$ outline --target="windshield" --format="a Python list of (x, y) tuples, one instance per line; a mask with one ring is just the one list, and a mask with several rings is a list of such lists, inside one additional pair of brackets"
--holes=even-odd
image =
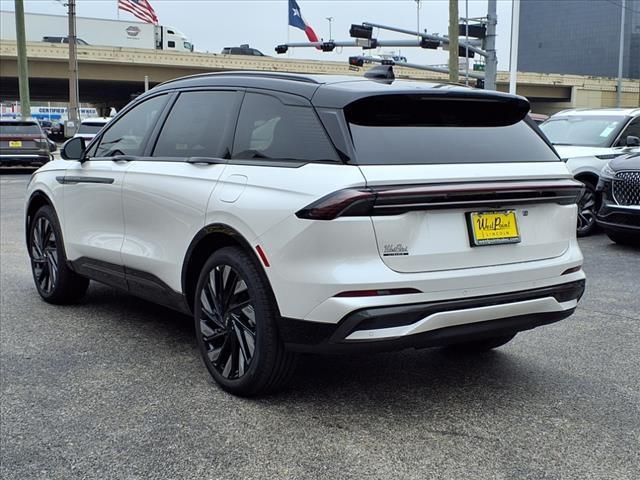
[(584, 116), (573, 115), (550, 119), (539, 127), (554, 145), (565, 145), (607, 147), (611, 146), (624, 124), (627, 118), (620, 116)]
[(20, 134), (37, 135), (41, 134), (41, 130), (37, 124), (32, 122), (2, 122), (0, 125), (0, 134)]
[(89, 123), (85, 123), (83, 122), (80, 126), (78, 132), (78, 133), (83, 134), (97, 134), (100, 130), (105, 124), (103, 123), (95, 123), (97, 122)]

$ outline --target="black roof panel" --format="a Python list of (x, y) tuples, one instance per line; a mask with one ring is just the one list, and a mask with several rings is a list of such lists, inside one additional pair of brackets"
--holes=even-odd
[[(192, 88), (212, 86), (258, 88), (283, 92), (302, 96), (312, 101), (316, 107), (341, 108), (358, 99), (375, 95), (400, 94), (417, 94), (432, 95), (444, 98), (449, 97), (500, 100), (514, 99), (515, 96), (500, 92), (480, 90), (453, 84), (420, 81), (396, 80), (389, 84), (362, 77), (343, 75), (322, 75), (260, 71), (229, 71), (201, 74), (185, 77), (163, 83), (153, 88), (152, 92), (185, 88)], [(522, 96), (517, 98), (526, 101)]]

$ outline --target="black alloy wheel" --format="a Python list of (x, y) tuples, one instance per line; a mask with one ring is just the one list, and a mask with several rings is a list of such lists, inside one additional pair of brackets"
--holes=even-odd
[(58, 265), (59, 261), (56, 235), (52, 224), (46, 217), (41, 216), (36, 219), (32, 230), (31, 243), (31, 256), (34, 278), (37, 284), (39, 291), (45, 295), (50, 295), (56, 287), (58, 281), (59, 271)]
[(74, 303), (86, 293), (90, 281), (71, 270), (67, 262), (62, 235), (57, 217), (52, 207), (47, 205), (40, 208), (30, 220), (29, 241), (28, 248), (34, 281), (39, 294), (47, 302), (57, 304), (65, 304)]
[(256, 345), (256, 327), (255, 312), (246, 282), (241, 278), (237, 271), (227, 264), (216, 265), (210, 272), (201, 293), (201, 303), (200, 334), (206, 349), (208, 359), (211, 364), (221, 376), (227, 379), (236, 379), (242, 377), (248, 369), (254, 356)]
[(294, 353), (287, 351), (279, 335), (277, 325), (280, 314), (265, 273), (256, 259), (240, 247), (224, 247), (212, 254), (202, 267), (196, 287), (194, 299), (194, 313), (195, 329), (200, 352), (206, 367), (213, 378), (222, 388), (233, 394), (243, 396), (254, 396), (274, 391), (285, 385), (294, 372), (297, 357)]
[(594, 187), (588, 183), (584, 183), (584, 187), (582, 195), (579, 198), (577, 203), (578, 207), (577, 230), (577, 234), (580, 238), (591, 234), (595, 228), (596, 222), (597, 197)]

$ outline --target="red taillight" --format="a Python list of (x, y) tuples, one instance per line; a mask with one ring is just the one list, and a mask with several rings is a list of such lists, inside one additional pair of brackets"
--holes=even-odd
[(326, 196), (295, 213), (298, 218), (316, 220), (332, 220), (344, 214), (355, 215), (367, 215), (374, 203), (376, 195), (373, 191), (364, 188), (360, 189), (350, 189), (340, 190)]
[(503, 205), (515, 205), (545, 203), (556, 203), (562, 205), (574, 204), (582, 190), (582, 184), (574, 180), (543, 180), (537, 181), (467, 182), (460, 183), (413, 185), (394, 185), (356, 188), (340, 190), (326, 196), (295, 213), (299, 218), (317, 220), (332, 220), (340, 216), (396, 215), (417, 210), (493, 207)]
[(422, 293), (420, 290), (413, 288), (397, 288), (395, 289), (373, 290), (365, 290), (347, 291), (336, 294), (334, 297), (366, 297), (377, 296), (396, 295), (400, 295)]

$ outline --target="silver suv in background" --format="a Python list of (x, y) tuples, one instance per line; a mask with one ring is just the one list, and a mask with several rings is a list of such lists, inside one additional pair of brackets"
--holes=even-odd
[(586, 236), (592, 232), (596, 224), (595, 217), (601, 201), (596, 189), (602, 168), (611, 160), (619, 156), (640, 151), (640, 108), (608, 108), (604, 109), (577, 109), (561, 111), (539, 126), (554, 146), (556, 150), (576, 179), (581, 181), (586, 187), (583, 195), (579, 202), (578, 222), (577, 229), (578, 236)]

